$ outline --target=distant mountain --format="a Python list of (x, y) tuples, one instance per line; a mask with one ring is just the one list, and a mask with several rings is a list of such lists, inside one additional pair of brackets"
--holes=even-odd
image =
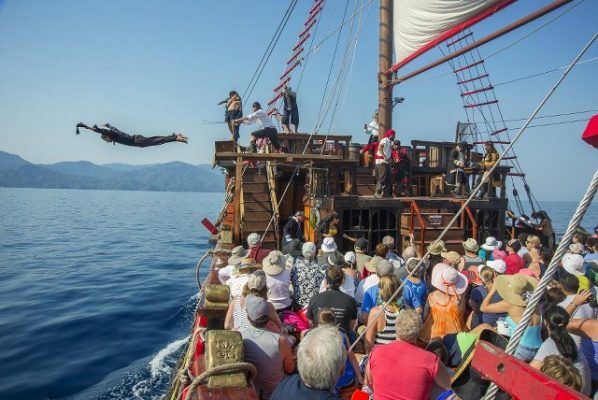
[(207, 164), (193, 165), (181, 162), (174, 162), (139, 166), (123, 164), (115, 164), (97, 165), (87, 161), (63, 162), (52, 164), (33, 164), (14, 154), (0, 151), (0, 187), (20, 187), (43, 188), (120, 190), (179, 191), (208, 192), (223, 191), (225, 186), (220, 171), (214, 170)]

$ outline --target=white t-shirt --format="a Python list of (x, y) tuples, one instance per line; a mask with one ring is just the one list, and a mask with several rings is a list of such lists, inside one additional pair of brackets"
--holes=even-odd
[[(391, 157), (392, 144), (390, 139), (388, 137), (384, 137), (379, 143), (377, 151), (377, 156), (375, 159), (375, 163), (378, 164), (383, 164), (388, 163)], [(377, 158), (380, 156), (384, 156), (384, 158)]]
[(355, 294), (355, 299), (359, 304), (363, 303), (364, 294), (369, 288), (375, 286), (379, 284), (380, 279), (377, 274), (373, 274), (360, 281)]
[(276, 128), (271, 118), (267, 114), (266, 112), (261, 109), (247, 115), (247, 119), (246, 124), (250, 124), (257, 123), (262, 129), (271, 127), (272, 128)]

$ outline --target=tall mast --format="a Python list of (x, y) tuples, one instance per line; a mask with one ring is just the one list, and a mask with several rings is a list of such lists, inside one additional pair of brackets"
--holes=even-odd
[(379, 53), (378, 96), (378, 110), (379, 132), (380, 135), (384, 134), (392, 125), (392, 86), (386, 86), (389, 80), (385, 72), (389, 70), (392, 66), (393, 10), (393, 0), (380, 0), (380, 14), (379, 37)]

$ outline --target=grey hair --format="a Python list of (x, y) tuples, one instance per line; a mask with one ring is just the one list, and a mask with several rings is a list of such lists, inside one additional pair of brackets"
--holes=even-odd
[(312, 260), (313, 260), (315, 255), (317, 251), (317, 249), (316, 245), (312, 242), (305, 242), (302, 247), (302, 253), (305, 259)]
[(411, 257), (416, 258), (418, 257), (418, 253), (416, 248), (415, 247), (410, 245), (404, 249), (402, 254), (402, 258), (406, 259), (413, 258)]
[(403, 341), (410, 342), (412, 343), (416, 341), (422, 324), (421, 317), (415, 310), (409, 310), (405, 309), (400, 312), (396, 319), (395, 323), (397, 338)]
[(341, 374), (347, 358), (347, 351), (340, 333), (336, 327), (328, 326), (320, 326), (309, 331), (309, 332), (299, 344), (297, 354), (298, 358), (297, 365), (299, 374), (306, 385), (312, 388), (322, 390), (332, 390)]

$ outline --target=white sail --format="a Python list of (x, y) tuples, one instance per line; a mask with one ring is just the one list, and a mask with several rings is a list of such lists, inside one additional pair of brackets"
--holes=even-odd
[(412, 58), (430, 44), (435, 45), (437, 39), (450, 30), (460, 24), (474, 18), (492, 7), (506, 2), (503, 0), (394, 0), (393, 19), (395, 58), (395, 63), (400, 64)]

